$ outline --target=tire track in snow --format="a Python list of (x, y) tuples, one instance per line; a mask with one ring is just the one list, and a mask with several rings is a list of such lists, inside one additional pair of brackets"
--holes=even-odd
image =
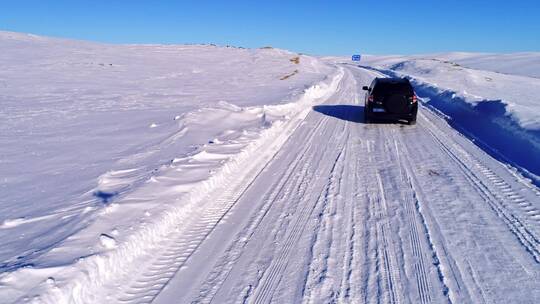
[[(285, 287), (291, 277), (285, 270), (294, 268), (293, 272), (301, 274), (304, 263), (294, 258), (293, 264), (289, 265), (291, 255), (289, 255), (294, 248), (304, 251), (308, 248), (305, 243), (307, 241), (305, 227), (309, 225), (311, 230), (317, 219), (314, 214), (319, 213), (323, 205), (321, 197), (324, 191), (326, 177), (334, 168), (337, 163), (327, 161), (336, 158), (344, 151), (346, 128), (341, 124), (335, 124), (336, 120), (322, 114), (321, 119), (328, 120), (318, 137), (331, 140), (322, 146), (320, 140), (313, 140), (314, 145), (311, 153), (316, 160), (306, 172), (297, 172), (302, 178), (302, 183), (296, 192), (286, 194), (281, 198), (285, 205), (279, 210), (275, 210), (278, 214), (278, 223), (273, 223), (274, 229), (270, 232), (263, 232), (263, 234), (274, 236), (270, 244), (267, 237), (263, 238), (261, 247), (261, 237), (253, 244), (258, 248), (266, 248), (271, 254), (261, 252), (251, 259), (256, 261), (250, 263), (248, 268), (252, 271), (243, 274), (247, 279), (242, 280), (244, 288), (239, 297), (236, 298), (238, 302), (251, 302), (259, 301), (264, 302), (273, 301), (276, 290)], [(343, 89), (345, 81), (340, 83), (339, 93), (350, 92)], [(338, 94), (333, 96), (332, 100), (344, 98)], [(299, 259), (303, 261), (309, 260), (308, 254)], [(258, 273), (254, 278), (253, 271)], [(281, 218), (286, 219), (280, 224)], [(300, 284), (296, 280), (293, 284)], [(274, 244), (279, 244), (276, 249)]]
[[(476, 160), (484, 154), (480, 150), (478, 155), (474, 154), (476, 148), (450, 129), (446, 130), (446, 123), (436, 117), (429, 119), (423, 115), (435, 115), (424, 108), (416, 127), (405, 129), (397, 139), (408, 143), (413, 139), (423, 136), (426, 140), (416, 145), (402, 144), (406, 157), (410, 159), (407, 163), (412, 168), (410, 172), (418, 193), (417, 197), (432, 237), (445, 283), (449, 290), (449, 297), (455, 303), (471, 302), (488, 303), (505, 298), (500, 295), (494, 296), (497, 289), (520, 284), (510, 283), (500, 286), (501, 278), (514, 279), (507, 274), (516, 271), (516, 280), (534, 280), (538, 273), (534, 265), (529, 264), (530, 257), (526, 251), (520, 252), (520, 245), (513, 242), (514, 234), (510, 233), (504, 221), (499, 222), (496, 214), (492, 210), (486, 197), (479, 193), (476, 185), (468, 178), (457, 160), (444, 151), (437, 139), (446, 140), (448, 144), (460, 145), (456, 148), (466, 150), (466, 154), (458, 157), (464, 162), (470, 153)], [(511, 174), (504, 175), (504, 168), (497, 162), (489, 163), (490, 158), (480, 159), (485, 165), (490, 164), (490, 171), (499, 172), (501, 178), (509, 178)], [(476, 167), (469, 164), (467, 168), (488, 184), (490, 183)], [(518, 182), (515, 182), (525, 196), (532, 193)], [(430, 125), (442, 133), (430, 134), (427, 129)], [(428, 195), (423, 194), (424, 188), (428, 189)], [(438, 123), (442, 125), (432, 126)]]
[[(420, 211), (416, 208), (414, 208), (415, 203), (411, 200), (414, 196), (414, 191), (411, 183), (409, 170), (402, 164), (402, 157), (400, 157), (401, 150), (395, 138), (393, 138), (395, 149), (397, 159), (400, 172), (400, 177), (401, 181), (405, 187), (402, 191), (403, 204), (405, 213), (408, 217), (407, 221), (411, 250), (414, 260), (414, 273), (417, 289), (421, 303), (426, 304), (431, 302), (431, 287), (428, 278), (423, 246), (419, 234), (420, 228), (418, 224), (416, 212), (418, 212), (420, 217), (423, 217)], [(393, 137), (395, 129), (391, 129), (392, 138)]]
[[(322, 210), (320, 211), (317, 225), (313, 232), (313, 239), (311, 242), (309, 271), (304, 282), (304, 290), (303, 294), (304, 302), (316, 299), (320, 301), (324, 298), (326, 302), (335, 302), (335, 299), (338, 295), (332, 287), (332, 282), (326, 282), (332, 277), (337, 277), (332, 274), (334, 270), (337, 257), (334, 251), (338, 249), (340, 239), (336, 233), (339, 233), (340, 223), (336, 216), (339, 207), (338, 204), (343, 203), (339, 198), (345, 167), (345, 159), (347, 159), (349, 149), (344, 148), (342, 153), (338, 155), (326, 184), (323, 194), (321, 198)], [(347, 133), (346, 142), (350, 141)]]
[(532, 220), (540, 223), (540, 210), (537, 208), (529, 201), (515, 191), (511, 187), (508, 183), (498, 176), (490, 169), (481, 163), (477, 163), (476, 166), (491, 182), (498, 190), (499, 194), (495, 196), (500, 200), (505, 200), (517, 205), (519, 209), (521, 209), (524, 214)]
[[(365, 293), (360, 286), (361, 280), (360, 261), (367, 256), (367, 243), (363, 242), (362, 237), (367, 235), (366, 229), (362, 231), (359, 229), (363, 228), (361, 219), (367, 222), (367, 213), (359, 214), (361, 210), (360, 206), (367, 206), (361, 198), (366, 195), (365, 188), (361, 187), (360, 176), (364, 172), (360, 172), (361, 164), (365, 158), (368, 142), (360, 136), (355, 133), (357, 132), (356, 123), (349, 122), (345, 123), (353, 135), (349, 137), (347, 149), (349, 158), (346, 161), (347, 164), (353, 164), (346, 167), (347, 171), (343, 199), (340, 203), (345, 205), (343, 211), (345, 219), (343, 221), (345, 236), (341, 278), (337, 294), (337, 303), (352, 303), (357, 302), (361, 299), (365, 302)], [(359, 102), (358, 90), (358, 84), (355, 78), (354, 86), (356, 87), (354, 101)], [(354, 121), (354, 119), (348, 119)]]
[[(512, 211), (507, 205), (506, 199), (519, 205), (531, 206), (530, 202), (525, 201), (502, 179), (497, 176), (479, 160), (469, 153), (459, 147), (448, 139), (446, 135), (439, 130), (427, 118), (422, 117), (429, 125), (426, 130), (435, 140), (439, 144), (441, 148), (458, 166), (472, 185), (488, 204), (498, 217), (502, 219), (524, 248), (534, 259), (536, 263), (540, 263), (540, 243), (539, 238), (533, 229), (538, 229), (538, 225), (527, 224), (527, 220), (536, 222), (535, 213), (525, 213), (528, 219), (523, 220), (521, 216)], [(477, 168), (484, 178), (479, 176), (470, 168)], [(511, 198), (518, 198), (517, 202)]]
[[(386, 147), (381, 132), (387, 126), (371, 124), (353, 124), (354, 138), (361, 139), (361, 148), (355, 156), (357, 160), (357, 169), (355, 173), (355, 186), (357, 187), (354, 202), (354, 221), (356, 241), (352, 245), (354, 249), (352, 256), (355, 263), (351, 271), (354, 282), (344, 301), (338, 302), (361, 303), (375, 302), (400, 303), (404, 301), (403, 289), (397, 253), (395, 244), (401, 245), (400, 239), (397, 243), (395, 236), (390, 226), (391, 216), (386, 196), (388, 190), (382, 182), (381, 169), (386, 167), (388, 163)], [(365, 83), (370, 82), (372, 77), (381, 76), (369, 71), (365, 74), (363, 70), (354, 67), (349, 70)], [(357, 71), (363, 71), (359, 75)], [(359, 90), (359, 86), (354, 89)]]
[[(313, 162), (314, 154), (306, 153), (313, 148), (313, 137), (320, 132), (321, 128), (326, 124), (328, 118), (324, 117), (311, 130), (307, 137), (308, 143), (290, 164), (287, 169), (270, 189), (274, 189), (266, 195), (265, 204), (262, 208), (250, 222), (246, 228), (241, 231), (231, 246), (220, 259), (213, 271), (210, 273), (201, 287), (199, 295), (194, 302), (201, 303), (208, 303), (212, 301), (226, 279), (230, 273), (236, 262), (243, 252), (243, 250), (266, 216), (271, 208), (279, 201), (280, 197), (285, 197), (303, 182), (302, 177), (306, 176), (309, 165)], [(297, 173), (302, 171), (302, 175)]]
[[(343, 128), (338, 132), (346, 135), (344, 152), (336, 164), (335, 168), (328, 177), (322, 202), (322, 209), (319, 213), (317, 224), (313, 230), (306, 276), (303, 283), (302, 294), (302, 302), (307, 303), (311, 302), (318, 303), (322, 302), (331, 303), (342, 302), (348, 297), (351, 286), (352, 264), (355, 228), (352, 219), (354, 210), (352, 206), (353, 194), (352, 187), (355, 170), (349, 164), (357, 164), (356, 150), (352, 149), (351, 126), (358, 118), (353, 116), (360, 114), (354, 111), (347, 113), (339, 113), (347, 115), (345, 121), (333, 120)], [(347, 101), (357, 100), (356, 87), (356, 81), (353, 77), (343, 90), (349, 92), (340, 98)]]
[[(421, 303), (431, 303), (433, 287), (429, 280), (428, 267), (426, 261), (426, 255), (432, 257), (436, 270), (438, 278), (442, 286), (442, 290), (446, 298), (447, 302), (452, 303), (448, 295), (449, 288), (445, 282), (445, 278), (440, 265), (441, 261), (433, 243), (429, 227), (425, 219), (426, 215), (422, 211), (421, 194), (417, 193), (419, 188), (415, 186), (417, 178), (411, 167), (411, 163), (410, 154), (407, 150), (400, 137), (395, 135), (396, 130), (392, 129), (391, 135), (395, 148), (396, 155), (400, 172), (400, 178), (405, 190), (402, 192), (404, 200), (404, 209), (408, 217), (409, 233), (412, 252), (414, 259), (414, 273), (417, 289)], [(421, 240), (419, 231), (422, 231), (429, 248), (429, 251), (425, 249)]]
[[(429, 232), (420, 233), (428, 228), (423, 226), (420, 219), (425, 216), (421, 214), (418, 204), (418, 197), (411, 181), (411, 170), (405, 166), (405, 159), (399, 160), (400, 155), (404, 153), (389, 131), (395, 131), (395, 125), (380, 125), (371, 127), (377, 132), (367, 138), (380, 137), (380, 141), (367, 142), (367, 150), (359, 154), (359, 159), (365, 158), (367, 172), (358, 181), (359, 185), (368, 185), (367, 198), (370, 205), (372, 216), (368, 221), (376, 228), (374, 234), (374, 245), (368, 246), (368, 252), (375, 250), (374, 265), (375, 272), (368, 275), (368, 279), (375, 275), (379, 277), (379, 295), (374, 298), (369, 296), (369, 290), (364, 294), (363, 302), (373, 301), (377, 302), (384, 297), (384, 302), (395, 303), (411, 301), (415, 303), (431, 303), (442, 300), (444, 292), (447, 288), (443, 283), (435, 289), (431, 282), (437, 282), (442, 277), (434, 274), (436, 270), (433, 264), (426, 261), (440, 261), (431, 246), (423, 245), (430, 243)], [(407, 278), (402, 276), (399, 264), (406, 268), (405, 264), (413, 266), (411, 286), (416, 286), (418, 298), (413, 301), (404, 297), (412, 296), (403, 294), (404, 290), (409, 290), (406, 284)], [(398, 234), (399, 230), (409, 235), (409, 243), (405, 243)], [(390, 208), (393, 213), (406, 215), (399, 221), (391, 217)], [(401, 256), (402, 250), (413, 255), (412, 259)], [(433, 297), (434, 290), (440, 290), (440, 295)], [(397, 168), (388, 164), (397, 163)], [(387, 194), (393, 200), (388, 201)], [(357, 136), (365, 137), (363, 133)], [(421, 240), (421, 235), (427, 237)], [(393, 184), (392, 180), (398, 183)]]
[[(256, 286), (252, 297), (248, 298), (248, 303), (267, 303), (271, 301), (275, 290), (281, 280), (283, 271), (286, 269), (292, 250), (299, 239), (309, 219), (318, 205), (323, 204), (324, 196), (322, 191), (315, 202), (310, 205), (309, 202), (305, 202), (293, 220), (294, 221), (288, 228), (287, 234), (283, 242), (284, 244), (279, 250), (277, 257), (274, 257), (270, 265), (265, 271), (261, 279)], [(336, 166), (344, 150), (344, 143), (340, 141), (338, 148), (339, 152), (334, 162), (331, 171), (332, 173), (336, 168)]]
[(377, 255), (379, 259), (378, 263), (383, 265), (381, 270), (388, 294), (388, 303), (400, 303), (400, 301), (399, 270), (397, 269), (396, 254), (394, 247), (393, 241), (389, 239), (388, 205), (385, 196), (385, 189), (382, 182), (379, 171), (375, 173), (379, 191), (374, 204), (381, 205), (376, 207), (376, 213), (379, 220), (377, 223), (377, 243), (382, 243), (378, 247), (379, 251)]
[[(377, 299), (384, 297), (386, 303), (402, 303), (402, 291), (401, 280), (397, 263), (397, 256), (390, 227), (390, 217), (385, 188), (382, 181), (379, 165), (387, 162), (384, 158), (388, 157), (386, 142), (378, 141), (379, 148), (373, 147), (368, 150), (368, 162), (366, 168), (368, 177), (365, 182), (368, 186), (368, 201), (375, 228), (374, 234), (375, 256), (375, 273), (378, 279), (378, 292)], [(384, 134), (381, 133), (384, 126), (377, 128), (378, 138), (384, 138)], [(377, 159), (373, 156), (381, 157), (384, 159)]]
[(344, 303), (357, 300), (355, 293), (359, 290), (352, 290), (354, 285), (353, 283), (354, 271), (356, 267), (359, 253), (364, 251), (359, 248), (357, 243), (358, 231), (358, 222), (357, 207), (361, 206), (355, 204), (359, 196), (355, 186), (359, 185), (358, 180), (358, 173), (360, 158), (357, 149), (360, 145), (350, 143), (355, 138), (350, 138), (348, 148), (350, 156), (346, 163), (353, 163), (353, 165), (348, 167), (346, 178), (346, 187), (345, 200), (340, 202), (346, 205), (343, 209), (345, 218), (344, 222), (345, 228), (345, 242), (344, 247), (342, 272), (336, 302), (339, 303)]
[(368, 163), (365, 156), (370, 154), (372, 150), (373, 140), (363, 139), (361, 142), (360, 152), (357, 157), (357, 164), (354, 176), (357, 189), (353, 200), (354, 206), (351, 206), (353, 228), (351, 237), (352, 241), (351, 264), (351, 272), (350, 276), (355, 279), (350, 282), (350, 289), (347, 293), (348, 298), (355, 302), (368, 303), (370, 275), (375, 268), (369, 254), (373, 246), (373, 241), (370, 237), (372, 228), (373, 218), (371, 211), (372, 207), (369, 200), (365, 171), (361, 170), (363, 164)]

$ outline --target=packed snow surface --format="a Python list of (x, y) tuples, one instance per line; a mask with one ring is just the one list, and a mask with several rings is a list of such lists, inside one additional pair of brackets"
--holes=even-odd
[[(538, 109), (534, 100), (521, 100), (533, 95), (535, 76), (522, 59), (508, 55), (520, 71), (498, 66), (484, 54), (440, 54), (435, 58), (393, 56), (367, 57), (360, 67), (340, 58), (319, 59), (272, 48), (248, 49), (207, 45), (109, 45), (0, 32), (0, 121), (0, 188), (0, 303), (338, 303), (539, 303), (540, 299), (540, 189), (511, 165), (519, 161), (508, 153), (506, 161), (491, 156), (489, 134), (465, 123), (468, 117), (487, 125), (472, 113), (485, 111), (485, 102), (496, 104), (486, 119), (500, 127), (488, 129), (514, 146), (508, 134), (524, 140), (515, 149), (535, 147), (537, 116), (523, 114), (525, 108)], [(388, 75), (410, 76), (422, 101), (416, 126), (390, 122), (364, 124), (362, 86)], [(534, 154), (527, 165), (539, 160)], [(459, 132), (472, 132), (472, 139)]]

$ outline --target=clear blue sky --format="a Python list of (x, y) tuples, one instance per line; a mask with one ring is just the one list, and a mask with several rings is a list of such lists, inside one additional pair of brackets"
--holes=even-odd
[(247, 47), (273, 46), (311, 54), (324, 54), (347, 55), (352, 53), (387, 54), (402, 54), (453, 51), (503, 52), (530, 51), (540, 51), (540, 0), (504, 1), (455, 0), (451, 1), (427, 0), (394, 1), (374, 0), (360, 1), (270, 1), (135, 1), (76, 0), (38, 1), (13, 0), (3, 1), (0, 7), (0, 30), (4, 30), (115, 43), (214, 43), (222, 45), (228, 44)]

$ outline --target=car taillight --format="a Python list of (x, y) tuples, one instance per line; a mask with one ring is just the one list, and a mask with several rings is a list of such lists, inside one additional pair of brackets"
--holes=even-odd
[(411, 98), (409, 99), (411, 99), (411, 103), (416, 103), (417, 101), (417, 97), (414, 93)]
[(373, 95), (369, 95), (368, 98), (368, 102), (373, 102), (374, 100), (374, 99)]

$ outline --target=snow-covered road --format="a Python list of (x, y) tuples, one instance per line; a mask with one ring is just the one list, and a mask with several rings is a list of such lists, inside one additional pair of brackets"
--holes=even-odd
[(107, 278), (117, 283), (107, 288), (109, 299), (123, 303), (239, 303), (536, 303), (540, 302), (540, 192), (513, 171), (489, 156), (464, 137), (447, 125), (446, 121), (424, 106), (420, 109), (417, 126), (390, 123), (363, 124), (361, 86), (370, 82), (376, 72), (348, 66), (335, 94), (311, 111), (278, 148), (261, 146), (256, 158), (205, 198), (205, 206), (194, 211), (161, 243), (137, 261), (137, 271), (128, 278)]

